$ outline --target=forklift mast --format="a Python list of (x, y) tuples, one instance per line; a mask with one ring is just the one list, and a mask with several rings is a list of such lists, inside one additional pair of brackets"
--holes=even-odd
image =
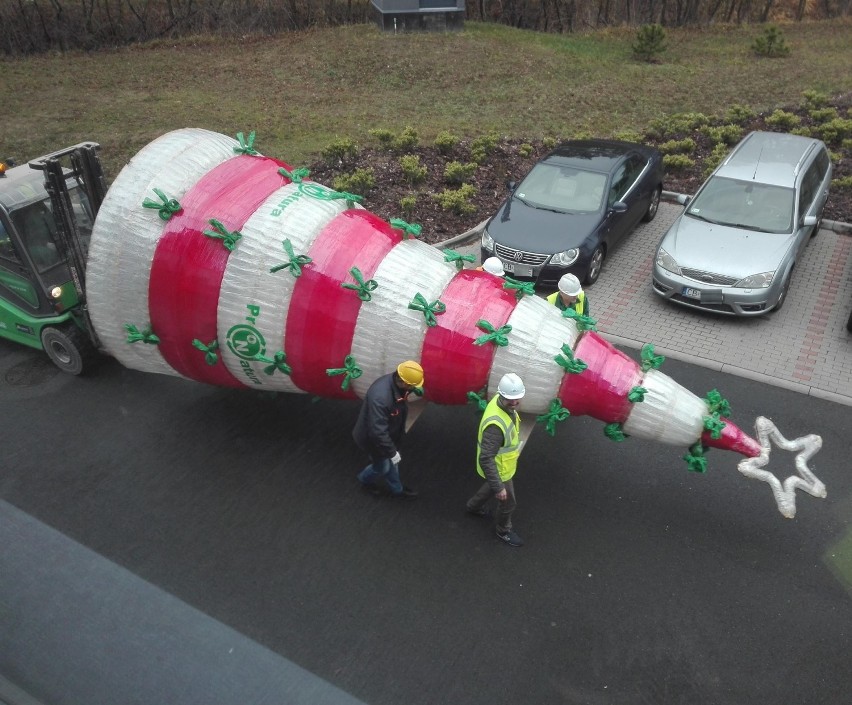
[(96, 347), (100, 345), (90, 318), (86, 298), (85, 271), (87, 253), (84, 249), (68, 189), (67, 180), (72, 177), (86, 194), (93, 213), (93, 217), (97, 215), (107, 191), (106, 181), (102, 166), (97, 155), (100, 145), (94, 142), (85, 142), (57, 151), (29, 162), (31, 168), (43, 172), (45, 189), (50, 198), (57, 228), (57, 246), (68, 263), (88, 333)]

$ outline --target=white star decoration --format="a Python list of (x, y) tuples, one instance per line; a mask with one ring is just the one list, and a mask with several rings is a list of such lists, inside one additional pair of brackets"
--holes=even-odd
[[(827, 493), (825, 486), (808, 468), (807, 462), (821, 448), (822, 440), (819, 435), (812, 434), (790, 441), (783, 437), (772, 421), (764, 417), (758, 417), (755, 422), (755, 428), (762, 451), (759, 456), (742, 460), (738, 465), (739, 471), (748, 477), (767, 482), (771, 487), (780, 513), (787, 518), (793, 518), (796, 512), (795, 499), (795, 489), (800, 489), (816, 497), (825, 498)], [(797, 452), (795, 463), (798, 475), (791, 475), (782, 483), (771, 473), (764, 469), (768, 463), (771, 449), (770, 440), (781, 449)]]

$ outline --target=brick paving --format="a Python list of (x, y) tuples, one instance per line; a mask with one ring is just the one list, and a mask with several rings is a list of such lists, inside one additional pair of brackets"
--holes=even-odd
[[(588, 289), (593, 317), (598, 321), (598, 330), (613, 343), (636, 348), (651, 342), (657, 353), (852, 406), (852, 335), (845, 328), (852, 304), (852, 235), (822, 229), (810, 242), (796, 266), (787, 299), (781, 311), (754, 318), (729, 317), (685, 308), (668, 303), (653, 293), (651, 286), (652, 257), (657, 243), (683, 207), (663, 201), (656, 219), (651, 224), (643, 224), (609, 254), (599, 281)], [(456, 250), (479, 255), (478, 235), (451, 246)]]

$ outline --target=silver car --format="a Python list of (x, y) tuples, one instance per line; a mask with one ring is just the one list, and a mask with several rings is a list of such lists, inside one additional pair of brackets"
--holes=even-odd
[(753, 316), (780, 309), (786, 297), (793, 268), (812, 235), (816, 234), (832, 176), (832, 166), (826, 146), (821, 140), (783, 133), (752, 132), (738, 144), (701, 187), (694, 198), (686, 198), (684, 210), (660, 241), (656, 253), (653, 271), (653, 290), (659, 295), (680, 305), (732, 315)]

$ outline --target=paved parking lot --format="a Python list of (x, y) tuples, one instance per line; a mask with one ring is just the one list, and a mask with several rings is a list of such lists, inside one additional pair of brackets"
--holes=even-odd
[[(593, 315), (598, 321), (598, 330), (613, 343), (635, 348), (652, 342), (657, 353), (852, 406), (852, 336), (845, 327), (852, 305), (852, 236), (824, 229), (812, 240), (795, 270), (787, 301), (780, 312), (753, 318), (736, 318), (684, 308), (668, 303), (653, 293), (651, 286), (652, 257), (656, 244), (682, 208), (677, 204), (662, 202), (656, 220), (642, 225), (609, 255), (599, 281), (588, 289)], [(453, 246), (457, 251), (479, 254), (478, 237)]]

